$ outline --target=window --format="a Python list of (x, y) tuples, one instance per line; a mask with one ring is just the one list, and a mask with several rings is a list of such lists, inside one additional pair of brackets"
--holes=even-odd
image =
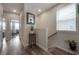
[(57, 30), (64, 31), (76, 31), (76, 5), (74, 4), (71, 4), (67, 5), (62, 8), (58, 10), (57, 11)]
[(6, 25), (4, 21), (3, 23), (3, 30), (7, 29), (6, 28)]
[(19, 20), (11, 20), (11, 30), (16, 29), (14, 30), (19, 30)]
[(17, 21), (14, 25), (16, 30), (19, 30), (19, 23)]
[(3, 30), (7, 29), (6, 28), (6, 25), (5, 18), (3, 18)]

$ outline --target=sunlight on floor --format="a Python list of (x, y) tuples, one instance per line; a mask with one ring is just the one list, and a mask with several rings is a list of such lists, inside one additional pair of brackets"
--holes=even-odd
[(1, 54), (5, 55), (3, 54), (15, 54), (19, 53), (20, 50), (21, 52), (21, 43), (19, 37), (19, 35), (17, 35), (15, 36), (8, 41), (7, 41), (5, 37), (3, 40), (3, 45), (1, 53)]

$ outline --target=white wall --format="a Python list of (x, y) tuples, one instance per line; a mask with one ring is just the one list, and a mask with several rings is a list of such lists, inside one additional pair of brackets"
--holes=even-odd
[[(48, 38), (49, 36), (57, 32), (56, 30), (56, 11), (65, 6), (65, 5), (68, 5), (68, 4), (61, 4), (53, 8), (50, 9), (50, 10), (48, 10), (45, 12), (36, 17), (36, 24), (35, 24), (37, 29), (47, 29), (48, 30)], [(68, 39), (67, 36), (69, 33), (67, 33), (63, 35), (60, 35), (60, 39), (53, 40), (53, 37), (52, 39), (54, 43), (53, 46), (58, 46), (63, 48), (68, 49), (68, 44), (66, 43), (64, 38), (62, 38), (65, 35), (65, 38), (67, 38), (66, 40), (70, 39), (71, 36), (73, 37), (76, 39), (77, 37), (75, 36), (78, 34), (75, 35), (75, 32), (74, 35), (72, 35), (72, 33), (70, 33), (70, 37), (68, 36)], [(24, 9), (24, 15), (25, 15), (25, 17), (24, 17), (25, 19), (24, 19), (24, 24), (25, 26), (24, 26), (23, 41), (26, 42), (23, 44), (26, 46), (28, 45), (28, 40), (30, 39), (28, 38), (29, 30), (30, 30), (30, 25), (28, 25), (26, 24), (26, 12), (29, 12), (27, 11), (27, 7), (25, 7), (25, 9)], [(41, 44), (40, 47), (42, 47), (43, 48), (42, 46), (44, 46), (45, 49), (46, 45), (48, 45), (50, 42), (47, 42), (45, 41), (46, 39), (43, 39), (41, 40), (41, 38), (44, 38), (41, 35), (44, 35), (44, 34), (41, 34), (41, 32), (40, 31), (42, 31), (40, 30), (40, 31), (38, 31), (39, 33), (36, 34), (39, 34), (39, 37), (38, 38), (40, 38), (37, 42), (39, 42), (37, 43), (38, 45)], [(45, 46), (42, 44), (41, 43), (45, 43)], [(26, 6), (26, 5), (25, 5)], [(63, 33), (62, 34), (63, 34)], [(59, 36), (58, 37), (59, 37)], [(45, 42), (46, 42), (46, 43)], [(56, 42), (56, 43), (55, 43)]]
[(62, 7), (68, 4), (61, 4), (59, 5), (58, 5), (50, 9), (38, 16), (37, 25), (38, 28), (44, 28), (48, 29), (48, 37), (57, 32), (56, 29), (56, 11)]
[[(39, 15), (37, 19), (38, 19), (37, 22), (37, 27), (40, 28), (48, 29), (48, 37), (53, 34), (57, 32), (56, 29), (56, 14), (57, 10), (58, 10), (66, 5), (69, 5), (67, 4), (61, 4), (45, 12), (40, 15)], [(60, 32), (59, 35), (58, 33), (56, 37), (55, 35), (55, 37), (51, 39), (52, 40), (48, 42), (49, 46), (48, 44), (49, 48), (54, 46), (58, 46), (66, 49), (69, 49), (68, 44), (69, 43), (65, 42), (65, 40), (74, 39), (72, 38), (76, 39), (79, 38), (75, 36), (79, 34), (77, 33), (71, 32), (67, 33), (69, 32), (65, 33), (67, 32)], [(74, 35), (71, 34), (74, 33)], [(50, 44), (51, 44), (51, 45), (50, 46)]]
[[(47, 45), (51, 42), (50, 42), (49, 43), (47, 42), (48, 40), (47, 39), (46, 36), (48, 37), (53, 34), (56, 33), (57, 31), (56, 31), (56, 12), (58, 10), (64, 6), (68, 4), (61, 4), (41, 14), (42, 15), (36, 16), (36, 24), (35, 25), (37, 29), (37, 45), (39, 45), (40, 47), (44, 49), (47, 49), (48, 47)], [(21, 40), (22, 40), (22, 43), (24, 47), (27, 47), (28, 45), (29, 38), (28, 37), (29, 37), (30, 25), (26, 24), (26, 20), (28, 19), (26, 18), (26, 14), (28, 11), (27, 9), (28, 8), (26, 4), (24, 4), (24, 10), (22, 14), (23, 14), (21, 18), (21, 30), (22, 32), (21, 32)], [(74, 37), (74, 39), (78, 39), (78, 36), (76, 37), (76, 35), (78, 35), (78, 34), (75, 35), (76, 34), (72, 35), (72, 33), (69, 34), (69, 33), (67, 33), (63, 35), (63, 32), (62, 35), (60, 35), (60, 37), (58, 36), (60, 39), (56, 39), (56, 40), (54, 40), (52, 39), (54, 43), (53, 43), (53, 46), (59, 46), (66, 49), (68, 49), (68, 45), (66, 44), (65, 40), (68, 40), (68, 39), (73, 39), (73, 38), (70, 38), (70, 37)], [(49, 30), (47, 32), (43, 32), (43, 30), (40, 30), (41, 29)], [(44, 34), (48, 32), (48, 36)], [(65, 35), (65, 39), (64, 38), (63, 36)], [(68, 34), (71, 36), (68, 36)], [(78, 28), (78, 26), (77, 27)], [(78, 23), (77, 23), (78, 24)], [(39, 30), (38, 30), (39, 29)], [(66, 36), (67, 35), (67, 36)], [(63, 38), (62, 37), (63, 37)], [(68, 37), (68, 38), (67, 38)]]
[[(58, 47), (64, 48), (64, 49), (69, 50), (69, 46), (67, 40), (75, 40), (77, 42), (77, 49), (79, 51), (79, 14), (78, 13), (76, 15), (77, 18), (76, 18), (76, 28), (77, 28), (77, 31), (76, 32), (70, 31), (70, 32), (66, 31), (65, 32), (64, 31), (63, 32), (61, 31), (61, 32), (59, 32), (56, 35), (49, 40), (49, 48), (53, 47), (53, 46), (58, 46)], [(68, 4), (62, 4), (57, 6), (57, 7), (55, 7), (54, 9), (51, 9), (54, 10), (55, 9), (54, 14), (58, 10), (66, 5), (68, 5)], [(46, 25), (40, 25), (42, 27)], [(52, 18), (54, 20), (57, 20)], [(45, 17), (47, 18), (48, 16)], [(51, 13), (53, 13), (53, 11)], [(56, 16), (56, 14), (54, 16)], [(57, 25), (55, 24), (55, 25)], [(50, 12), (50, 11), (49, 11)], [(47, 13), (47, 12), (46, 12)], [(42, 19), (43, 20), (43, 19)], [(42, 21), (43, 22), (43, 21)], [(54, 28), (54, 27), (53, 27)], [(53, 32), (52, 33), (53, 33)]]
[(37, 29), (36, 32), (37, 35), (36, 40), (37, 38), (36, 43), (38, 46), (46, 51), (48, 50), (48, 30), (46, 29)]
[(45, 50), (48, 49), (48, 37), (55, 33), (56, 33), (56, 8), (51, 8), (53, 9), (48, 10), (45, 12), (41, 14), (36, 17), (36, 28), (40, 30), (37, 30), (37, 34), (40, 34), (36, 36), (38, 36), (37, 41), (37, 45), (38, 45)]
[[(24, 19), (23, 18), (21, 19), (22, 21), (21, 21), (21, 25), (22, 25), (22, 32), (23, 34), (22, 35), (24, 35), (22, 37), (23, 46), (26, 47), (28, 46), (28, 41), (29, 41), (29, 32), (30, 32), (30, 27), (31, 25), (27, 24), (27, 18), (26, 18), (26, 14), (28, 11), (29, 8), (28, 8), (29, 6), (27, 6), (27, 4), (24, 4), (24, 12), (23, 12), (23, 17), (24, 17)], [(35, 24), (34, 27), (36, 27), (36, 23)], [(36, 22), (36, 21), (35, 22)]]
[(48, 29), (48, 36), (52, 35), (52, 34), (56, 33), (56, 9), (54, 8), (52, 9), (47, 11), (38, 16), (37, 24), (37, 28), (41, 28)]
[[(47, 50), (48, 49), (48, 43), (47, 43), (48, 41), (47, 40), (48, 40), (48, 34), (46, 34), (47, 32), (46, 29), (44, 29), (42, 30), (42, 29), (38, 29), (38, 27), (37, 27), (37, 20), (39, 19), (36, 17), (36, 19), (35, 19), (35, 25), (34, 26), (36, 28), (36, 33), (37, 35), (36, 36), (37, 43), (36, 43), (39, 47), (41, 47), (42, 49)], [(22, 32), (23, 32), (22, 42), (23, 42), (23, 46), (26, 47), (28, 46), (28, 41), (29, 41), (29, 32), (30, 32), (30, 25), (27, 24), (26, 22), (27, 21), (26, 14), (28, 12), (28, 8), (29, 6), (27, 6), (27, 4), (24, 4), (24, 20), (21, 21), (23, 22), (22, 26), (25, 26), (23, 27), (23, 31)], [(37, 27), (37, 28), (36, 27)], [(44, 30), (45, 30), (45, 31)]]
[[(36, 24), (35, 25), (37, 29), (45, 29), (46, 30), (47, 29), (48, 30), (48, 36), (47, 37), (53, 34), (56, 33), (56, 9), (57, 9), (57, 7), (53, 8), (41, 14), (42, 15), (36, 16)], [(22, 20), (23, 24), (24, 27), (23, 27), (23, 36), (22, 36), (23, 45), (24, 45), (24, 47), (27, 47), (28, 45), (29, 38), (28, 37), (29, 37), (30, 25), (26, 24), (26, 20), (28, 19), (26, 18), (26, 14), (28, 12), (28, 7), (27, 4), (24, 4), (24, 20)], [(48, 45), (48, 43), (46, 39), (42, 39), (42, 40), (40, 40), (41, 38), (44, 38), (42, 37), (44, 34), (41, 34), (41, 32), (40, 32), (41, 30), (39, 31), (39, 30), (37, 30), (39, 32), (39, 35), (38, 35), (39, 37), (37, 39), (39, 38), (39, 40), (37, 41), (38, 43), (37, 44), (40, 45), (41, 43), (45, 43), (45, 46), (43, 45), (39, 46), (43, 48), (44, 47), (45, 48)], [(43, 35), (41, 36), (41, 35)], [(62, 6), (62, 5), (61, 5)], [(38, 34), (38, 33), (37, 33)], [(44, 37), (45, 37), (45, 36)], [(46, 40), (46, 41), (45, 40)], [(42, 47), (43, 46), (43, 47)], [(47, 48), (48, 48), (48, 47)]]

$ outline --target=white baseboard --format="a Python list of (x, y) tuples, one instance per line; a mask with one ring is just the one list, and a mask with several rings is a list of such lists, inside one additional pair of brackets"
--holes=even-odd
[(74, 52), (64, 48), (56, 45), (52, 47), (54, 47), (60, 48), (61, 49), (72, 54), (76, 54)]
[(48, 51), (48, 49), (39, 44), (36, 45), (38, 46), (42, 49), (46, 51)]
[(25, 49), (28, 45), (28, 43), (26, 43), (23, 41), (22, 41), (21, 37), (20, 39), (22, 44)]

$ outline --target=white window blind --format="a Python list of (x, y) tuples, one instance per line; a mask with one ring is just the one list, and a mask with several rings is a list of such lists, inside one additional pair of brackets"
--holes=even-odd
[(57, 30), (66, 31), (76, 31), (76, 5), (74, 4), (71, 4), (67, 5), (62, 8), (58, 10), (57, 11)]

